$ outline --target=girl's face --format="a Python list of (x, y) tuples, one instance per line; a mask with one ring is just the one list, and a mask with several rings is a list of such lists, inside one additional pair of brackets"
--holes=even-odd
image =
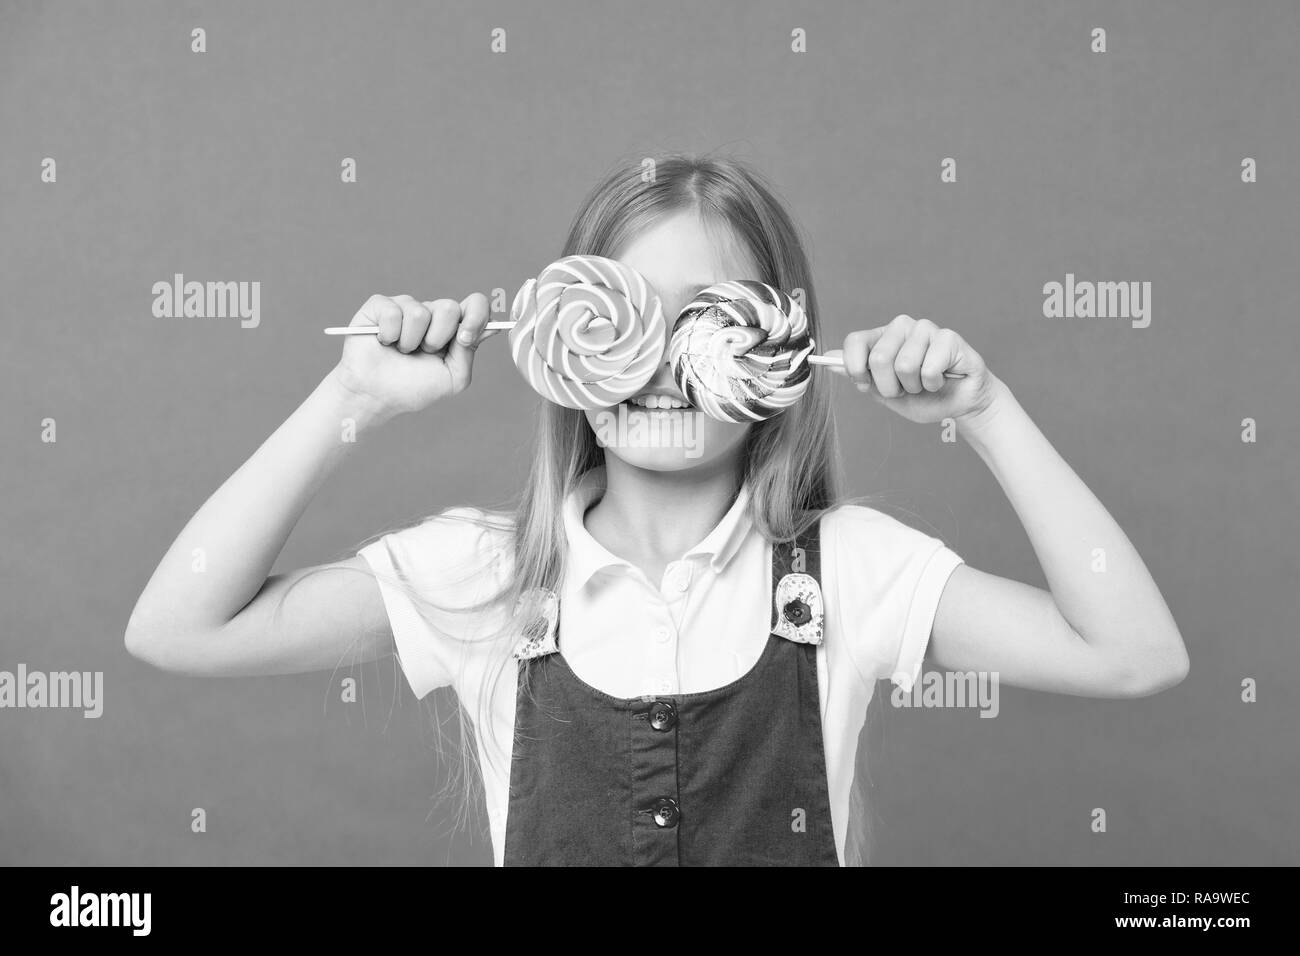
[(666, 218), (640, 234), (624, 250), (618, 261), (643, 275), (661, 299), (666, 323), (665, 359), (655, 375), (639, 394), (612, 408), (586, 411), (587, 419), (605, 452), (635, 467), (661, 472), (686, 470), (707, 465), (720, 465), (737, 456), (751, 425), (720, 422), (690, 406), (674, 382), (668, 362), (667, 343), (679, 312), (704, 288), (725, 280), (759, 279), (757, 267), (729, 231), (720, 226), (707, 227), (697, 212), (685, 211)]

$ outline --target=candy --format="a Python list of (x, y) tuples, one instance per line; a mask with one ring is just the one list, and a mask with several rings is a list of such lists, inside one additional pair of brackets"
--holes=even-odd
[(669, 344), (669, 360), (677, 386), (691, 404), (717, 420), (739, 423), (761, 421), (780, 413), (801, 398), (810, 381), (809, 357), (814, 348), (806, 313), (797, 301), (781, 291), (758, 281), (738, 280), (716, 284), (704, 290), (678, 315)]
[(638, 393), (654, 375), (663, 356), (666, 325), (660, 299), (639, 274), (616, 261), (598, 256), (574, 255), (550, 264), (539, 276), (524, 283), (515, 298), (510, 315), (515, 324), (508, 333), (514, 362), (531, 386), (546, 399), (571, 409), (594, 409), (612, 406)]

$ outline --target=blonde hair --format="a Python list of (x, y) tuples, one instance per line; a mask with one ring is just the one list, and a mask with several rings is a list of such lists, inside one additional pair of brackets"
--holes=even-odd
[[(755, 263), (758, 279), (792, 294), (799, 290), (816, 341), (821, 342), (817, 300), (807, 255), (794, 222), (761, 176), (737, 159), (675, 155), (655, 157), (652, 177), (643, 176), (643, 157), (629, 158), (615, 165), (586, 197), (570, 228), (560, 255), (586, 254), (616, 258), (630, 240), (667, 215), (694, 209), (722, 241), (731, 240)], [(511, 623), (487, 639), (499, 643), (499, 666), (487, 668), (480, 693), (483, 709), (475, 722), (483, 733), (492, 733), (487, 711), (502, 679), (514, 676), (511, 653), (526, 622), (513, 611), (535, 588), (559, 592), (567, 557), (562, 505), (581, 477), (604, 462), (604, 455), (583, 412), (542, 401), (539, 413), (535, 454), (513, 516), (504, 511), (439, 516), (474, 521), (508, 533), (511, 544), (511, 572), (500, 590), (465, 611), (508, 610)], [(842, 501), (839, 457), (828, 375), (813, 375), (805, 396), (785, 413), (750, 427), (735, 488), (748, 487), (750, 516), (756, 529), (771, 542), (790, 541)], [(461, 707), (459, 746), (463, 766), (478, 762), (468, 715)], [(846, 862), (865, 862), (866, 831), (854, 838), (852, 825)], [(869, 825), (855, 779), (856, 818)]]

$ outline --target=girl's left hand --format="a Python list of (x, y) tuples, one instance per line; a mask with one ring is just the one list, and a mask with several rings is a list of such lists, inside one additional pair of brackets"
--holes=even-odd
[[(886, 326), (851, 333), (845, 338), (842, 351), (845, 373), (861, 391), (868, 392), (882, 404), (906, 418), (917, 423), (935, 423), (947, 418), (959, 419), (985, 412), (995, 396), (994, 379), (981, 356), (953, 330), (938, 327), (932, 322), (900, 314)], [(944, 378), (945, 371), (965, 375), (960, 379)]]

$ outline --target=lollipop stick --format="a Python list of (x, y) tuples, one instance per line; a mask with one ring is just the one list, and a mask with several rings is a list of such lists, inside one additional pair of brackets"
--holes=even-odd
[[(847, 374), (844, 370), (844, 362), (842, 356), (832, 355), (823, 355), (811, 354), (806, 358), (809, 364), (829, 367), (831, 371), (841, 374)], [(963, 379), (967, 376), (963, 373), (945, 372), (944, 378), (954, 380)]]
[[(376, 335), (379, 330), (379, 326), (347, 326), (345, 327), (328, 327), (323, 330), (326, 335)], [(516, 323), (512, 321), (495, 321), (487, 323), (483, 328), (488, 331), (512, 329)]]

